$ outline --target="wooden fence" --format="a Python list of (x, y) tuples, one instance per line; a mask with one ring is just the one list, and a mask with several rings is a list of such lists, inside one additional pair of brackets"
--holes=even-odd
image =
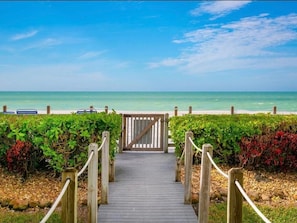
[[(109, 182), (110, 179), (114, 180), (114, 170), (110, 170), (109, 148), (110, 140), (109, 132), (105, 131), (102, 135), (103, 142), (100, 147), (95, 143), (89, 144), (88, 155), (88, 159), (86, 163), (79, 173), (75, 168), (67, 168), (62, 174), (62, 181), (63, 187), (59, 195), (56, 200), (53, 204), (51, 208), (40, 222), (41, 223), (45, 223), (49, 218), (54, 211), (57, 206), (61, 201), (62, 210), (61, 217), (63, 223), (77, 223), (77, 202), (78, 178), (86, 169), (88, 166), (88, 192), (87, 196), (88, 216), (88, 223), (97, 223), (98, 203), (98, 152), (101, 151), (101, 204), (108, 204), (108, 200)], [(115, 167), (112, 164), (111, 167)]]
[[(95, 113), (97, 112), (92, 105), (87, 109), (78, 110), (76, 111), (78, 114), (87, 113)], [(39, 112), (35, 109), (19, 109), (19, 111), (21, 111), (22, 112), (18, 114), (21, 114), (36, 114)], [(15, 111), (9, 111), (7, 105), (3, 105), (3, 113), (6, 114), (17, 114), (19, 113), (18, 112), (18, 110)], [(176, 105), (174, 108), (173, 114), (174, 116), (178, 116), (178, 108)], [(46, 108), (46, 114), (51, 114), (51, 107), (49, 104)], [(234, 106), (231, 106), (230, 110), (230, 114), (233, 115), (235, 114), (235, 110)], [(277, 114), (277, 106), (274, 106), (272, 109), (272, 114)], [(193, 113), (193, 109), (192, 106), (189, 106), (188, 110), (188, 114), (192, 114)], [(108, 113), (108, 106), (105, 106), (104, 109), (105, 112)]]
[[(231, 106), (230, 110), (230, 114), (233, 115), (235, 114), (235, 107), (233, 106)], [(174, 116), (178, 116), (178, 108), (176, 105), (174, 108)], [(277, 106), (274, 106), (272, 109), (272, 114), (277, 114)], [(193, 109), (192, 106), (189, 106), (188, 110), (188, 114), (192, 114), (193, 113)]]
[(243, 186), (243, 175), (242, 168), (231, 168), (228, 172), (228, 174), (224, 173), (215, 163), (212, 158), (213, 150), (212, 145), (208, 144), (203, 145), (202, 149), (198, 148), (193, 142), (193, 132), (186, 132), (185, 137), (185, 148), (183, 153), (181, 157), (177, 159), (176, 170), (176, 181), (180, 181), (181, 166), (181, 162), (184, 156), (185, 180), (184, 187), (184, 203), (188, 204), (192, 202), (192, 178), (193, 146), (197, 150), (202, 153), (201, 161), (200, 180), (199, 202), (198, 215), (198, 223), (208, 223), (209, 210), (210, 194), (211, 177), (210, 179), (212, 165), (214, 166), (219, 173), (225, 177), (228, 181), (227, 208), (227, 223), (242, 223), (242, 212), (243, 196), (249, 204), (262, 220), (266, 223), (271, 223), (261, 212), (255, 205), (244, 191)]
[[(15, 111), (9, 111), (7, 105), (3, 105), (3, 113), (6, 114), (38, 114), (38, 111), (35, 109), (18, 109)], [(76, 112), (77, 114), (90, 113), (96, 113), (97, 111), (92, 105), (88, 108), (90, 109), (85, 109), (77, 110)], [(51, 114), (51, 107), (49, 104), (46, 108), (46, 114)], [(108, 113), (108, 106), (105, 106), (104, 109), (105, 113)]]

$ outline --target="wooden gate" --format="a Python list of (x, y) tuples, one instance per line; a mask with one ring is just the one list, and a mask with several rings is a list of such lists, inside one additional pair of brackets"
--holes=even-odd
[(168, 123), (167, 119), (165, 120), (167, 116), (163, 114), (123, 114), (122, 125), (122, 139), (121, 146), (122, 150), (143, 151), (162, 151), (167, 152), (168, 146), (168, 130), (167, 123)]

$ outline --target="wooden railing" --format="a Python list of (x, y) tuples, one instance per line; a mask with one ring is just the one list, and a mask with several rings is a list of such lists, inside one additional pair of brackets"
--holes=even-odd
[[(24, 115), (31, 114), (38, 114), (38, 110), (36, 109), (18, 109), (15, 111), (9, 111), (7, 105), (3, 105), (3, 113), (6, 114), (26, 114)], [(84, 109), (78, 110), (76, 112), (77, 114), (90, 113), (95, 113), (98, 111), (91, 105), (88, 109)], [(46, 108), (46, 114), (51, 114), (51, 107), (49, 104)], [(107, 113), (108, 113), (108, 106), (105, 106), (104, 108), (104, 112)]]
[[(233, 115), (235, 114), (235, 108), (236, 107), (232, 106), (230, 108), (230, 114)], [(176, 105), (174, 108), (174, 116), (178, 116), (178, 108)], [(272, 110), (272, 114), (277, 114), (277, 106), (273, 106)], [(189, 106), (188, 110), (188, 114), (192, 114), (193, 113), (193, 109), (192, 106)], [(271, 111), (266, 111), (269, 112)]]
[(261, 212), (251, 200), (245, 192), (243, 188), (243, 175), (242, 168), (232, 168), (226, 173), (220, 169), (212, 159), (213, 149), (212, 145), (208, 144), (204, 144), (201, 149), (196, 146), (193, 142), (193, 132), (186, 132), (185, 137), (185, 148), (183, 153), (180, 158), (177, 159), (176, 170), (176, 181), (180, 181), (181, 166), (181, 162), (184, 156), (185, 181), (184, 184), (184, 204), (192, 204), (192, 179), (193, 147), (198, 151), (202, 153), (201, 161), (200, 180), (199, 202), (198, 215), (198, 223), (208, 223), (209, 210), (211, 177), (211, 167), (214, 166), (217, 171), (224, 177), (228, 180), (227, 210), (227, 223), (242, 223), (242, 212), (243, 196), (249, 204), (262, 220), (266, 223), (271, 223)]
[(98, 152), (101, 151), (101, 204), (108, 204), (109, 179), (114, 179), (113, 170), (110, 171), (110, 167), (109, 150), (110, 139), (109, 132), (106, 131), (102, 133), (102, 144), (98, 149), (98, 144), (94, 143), (90, 143), (88, 150), (88, 159), (83, 168), (79, 172), (74, 168), (67, 168), (62, 174), (62, 179), (63, 187), (59, 195), (56, 200), (53, 204), (51, 208), (40, 222), (41, 223), (45, 223), (49, 218), (52, 214), (60, 202), (61, 201), (62, 210), (61, 217), (63, 223), (77, 223), (77, 198), (78, 178), (88, 167), (88, 192), (87, 196), (88, 216), (88, 223), (97, 223), (98, 203)]
[[(77, 113), (81, 114), (82, 113), (88, 113), (97, 112), (95, 108), (91, 105), (88, 109), (78, 110), (77, 109)], [(7, 105), (3, 105), (3, 113), (6, 114), (17, 114), (17, 110), (15, 111), (9, 111)], [(27, 110), (28, 112), (28, 114), (33, 114), (32, 112), (33, 110), (35, 115), (36, 114), (39, 112), (35, 109), (20, 109), (23, 110), (23, 114), (25, 114)], [(46, 114), (51, 114), (52, 112), (51, 107), (49, 104), (46, 108)], [(178, 111), (179, 113), (178, 106), (175, 106), (174, 109), (173, 114), (174, 116), (178, 116)], [(230, 108), (230, 114), (232, 115), (236, 114), (234, 105), (233, 107), (232, 105)], [(272, 110), (272, 114), (277, 114), (277, 106), (273, 106)], [(194, 107), (190, 106), (188, 108), (188, 114), (192, 114), (193, 112), (193, 108)], [(105, 112), (108, 113), (108, 106), (105, 106), (104, 109)], [(269, 112), (271, 111), (266, 111)]]

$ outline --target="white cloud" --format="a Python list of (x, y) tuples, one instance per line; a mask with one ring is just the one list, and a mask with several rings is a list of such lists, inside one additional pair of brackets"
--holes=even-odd
[(220, 1), (222, 0), (218, 1), (208, 2), (203, 3), (197, 8), (191, 11), (191, 14), (194, 16), (199, 16), (206, 13), (206, 14), (210, 14), (213, 15), (212, 19), (216, 19), (217, 18), (222, 17), (230, 13), (235, 10), (237, 10), (243, 7), (251, 2), (252, 1)]
[(91, 51), (87, 52), (83, 54), (80, 56), (79, 55), (79, 59), (90, 59), (95, 58), (104, 53), (106, 51)]
[(62, 44), (62, 41), (58, 39), (54, 38), (47, 38), (45, 39), (44, 39), (40, 41), (33, 43), (25, 47), (23, 50), (37, 49), (40, 48), (46, 48)]
[(11, 37), (11, 40), (15, 41), (29, 38), (34, 36), (39, 32), (36, 30), (34, 30), (29, 32), (17, 34)]
[(210, 26), (185, 33), (183, 38), (173, 41), (178, 44), (187, 43), (191, 45), (187, 48), (176, 58), (167, 58), (159, 62), (151, 63), (151, 67), (166, 66), (177, 66), (181, 69), (193, 74), (205, 73), (241, 69), (271, 69), (285, 67), (293, 67), (297, 68), (297, 54), (290, 55), (283, 51), (277, 51), (277, 47), (284, 45), (292, 41), (297, 41), (297, 14), (292, 14), (269, 19), (268, 14), (262, 14), (257, 16), (242, 18), (241, 20), (222, 25)]
[(160, 62), (155, 62), (149, 63), (149, 67), (152, 68), (156, 68), (160, 66), (175, 66), (183, 64), (183, 59), (179, 58), (168, 58), (166, 59), (165, 59)]

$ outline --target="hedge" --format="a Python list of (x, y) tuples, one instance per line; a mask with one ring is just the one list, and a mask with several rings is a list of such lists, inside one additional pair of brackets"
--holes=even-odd
[(0, 115), (0, 164), (7, 166), (12, 170), (18, 171), (24, 174), (31, 171), (38, 170), (52, 170), (59, 174), (65, 167), (74, 167), (79, 168), (84, 165), (87, 158), (87, 149), (89, 144), (93, 142), (101, 144), (103, 131), (109, 131), (111, 148), (110, 154), (113, 159), (116, 146), (116, 140), (119, 139), (121, 128), (121, 116), (115, 113), (111, 113), (107, 114), (103, 112), (101, 113), (89, 114), (53, 115)]
[[(262, 136), (273, 137), (266, 142), (268, 147), (271, 142), (280, 147), (282, 146), (286, 148), (280, 148), (281, 152), (276, 152), (277, 156), (271, 159), (280, 159), (290, 153), (291, 164), (297, 162), (297, 149), (289, 143), (280, 143), (274, 140), (275, 135), (279, 132), (285, 133), (286, 139), (293, 137), (297, 132), (297, 115), (283, 115), (261, 114), (220, 115), (190, 115), (178, 116), (170, 117), (170, 129), (172, 137), (176, 146), (176, 155), (180, 156), (184, 146), (185, 134), (188, 130), (193, 132), (193, 140), (196, 145), (201, 148), (204, 143), (209, 143), (213, 145), (214, 149), (214, 156), (217, 162), (221, 162), (230, 165), (241, 165), (243, 166), (251, 163), (255, 164), (255, 162), (250, 162), (242, 159), (252, 159), (253, 155), (247, 158), (247, 153), (249, 153), (248, 142)], [(258, 159), (258, 163), (265, 162), (261, 159)], [(270, 165), (274, 163), (274, 161), (270, 161)], [(295, 143), (294, 139), (291, 143)], [(263, 167), (264, 165), (257, 165)], [(262, 154), (258, 154), (260, 157)]]

